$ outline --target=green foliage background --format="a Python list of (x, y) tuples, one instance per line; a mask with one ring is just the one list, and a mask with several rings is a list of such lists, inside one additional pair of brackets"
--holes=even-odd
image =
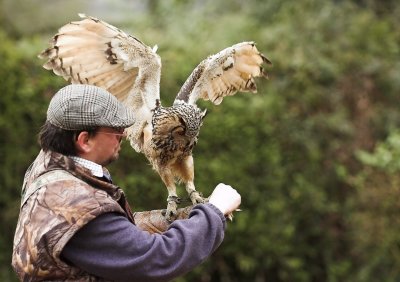
[[(25, 170), (38, 152), (37, 133), (45, 118), (48, 103), (52, 95), (66, 82), (40, 67), (42, 63), (36, 56), (59, 27), (67, 22), (78, 19), (77, 13), (81, 12), (101, 18), (140, 38), (149, 45), (157, 44), (163, 61), (161, 93), (164, 105), (169, 105), (190, 72), (205, 57), (237, 42), (255, 40), (258, 48), (273, 61), (269, 81), (258, 81), (259, 94), (255, 95), (236, 95), (217, 107), (205, 102), (199, 104), (209, 112), (200, 134), (200, 141), (194, 151), (197, 187), (207, 196), (218, 182), (229, 183), (242, 193), (242, 210), (228, 227), (224, 243), (208, 261), (177, 281), (400, 281), (400, 110), (400, 5), (398, 1), (359, 0), (350, 1), (326, 0), (269, 1), (255, 0), (244, 1), (77, 1), (0, 0), (0, 6), (0, 149), (0, 218), (3, 231), (0, 235), (0, 281), (16, 281), (10, 266), (13, 234), (19, 210), (20, 190)], [(120, 160), (110, 167), (116, 182), (126, 191), (135, 210), (159, 209), (165, 205), (166, 191), (161, 181), (144, 158), (125, 144)]]

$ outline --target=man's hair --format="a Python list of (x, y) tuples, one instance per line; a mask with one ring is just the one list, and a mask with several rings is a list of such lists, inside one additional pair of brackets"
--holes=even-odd
[(57, 152), (64, 155), (71, 156), (77, 156), (77, 151), (75, 145), (78, 135), (83, 131), (87, 131), (89, 134), (91, 136), (95, 134), (97, 129), (95, 128), (90, 129), (86, 130), (67, 130), (57, 127), (53, 125), (47, 120), (41, 128), (39, 135), (39, 143), (41, 147), (44, 151), (52, 151)]

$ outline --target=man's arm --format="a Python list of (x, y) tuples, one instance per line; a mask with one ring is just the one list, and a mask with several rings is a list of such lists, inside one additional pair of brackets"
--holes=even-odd
[(188, 219), (174, 221), (169, 227), (167, 231), (161, 234), (151, 234), (138, 228), (121, 215), (116, 213), (103, 214), (90, 222), (74, 235), (64, 248), (62, 256), (66, 261), (94, 275), (108, 279), (122, 281), (167, 281), (184, 274), (206, 259), (222, 242), (226, 224), (224, 216), (218, 208), (211, 204), (202, 204), (194, 207), (190, 214)]

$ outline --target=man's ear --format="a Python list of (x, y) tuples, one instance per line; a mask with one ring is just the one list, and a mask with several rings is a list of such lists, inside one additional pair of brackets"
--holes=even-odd
[(83, 131), (78, 134), (78, 135), (75, 142), (75, 146), (78, 152), (81, 153), (86, 153), (90, 152), (91, 148), (91, 143), (89, 142), (90, 136), (88, 132), (87, 131)]

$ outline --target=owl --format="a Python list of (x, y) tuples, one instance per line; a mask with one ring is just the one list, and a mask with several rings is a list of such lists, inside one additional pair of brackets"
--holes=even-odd
[(232, 96), (239, 92), (257, 92), (255, 77), (268, 77), (263, 67), (271, 63), (269, 59), (258, 51), (254, 42), (242, 42), (234, 45), (206, 58), (194, 69), (181, 88), (171, 107), (161, 105), (160, 92), (161, 58), (157, 53), (157, 46), (151, 48), (138, 39), (107, 23), (96, 18), (80, 14), (81, 20), (72, 22), (62, 26), (52, 39), (49, 47), (38, 56), (47, 60), (43, 66), (46, 70), (50, 70), (74, 84), (89, 84), (104, 88), (133, 110), (136, 119), (133, 125), (126, 129), (126, 135), (131, 145), (136, 151), (144, 154), (161, 178), (168, 191), (167, 204), (165, 216), (168, 221), (176, 219), (177, 209), (180, 199), (177, 194), (176, 184), (179, 180), (184, 184), (189, 197), (193, 205), (207, 201), (196, 188), (194, 182), (194, 163), (192, 151), (198, 141), (199, 133), (207, 110), (202, 110), (195, 104), (199, 99), (208, 100), (218, 106), (226, 96)]

